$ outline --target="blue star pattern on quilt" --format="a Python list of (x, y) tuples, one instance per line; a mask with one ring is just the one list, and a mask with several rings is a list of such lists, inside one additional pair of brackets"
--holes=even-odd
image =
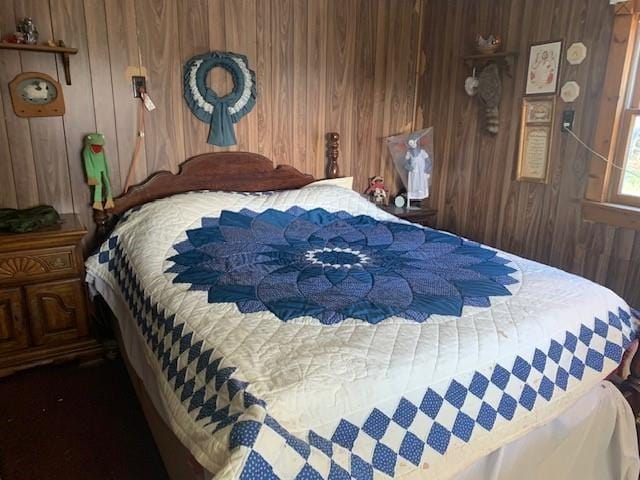
[(330, 213), (323, 209), (306, 210), (295, 207), (285, 211), (271, 209), (258, 213), (245, 209), (238, 212), (223, 211), (218, 218), (202, 218), (200, 227), (186, 231), (187, 239), (173, 246), (176, 253), (167, 260), (172, 264), (166, 271), (175, 274), (174, 283), (190, 285), (190, 289), (208, 291), (209, 303), (235, 303), (242, 314), (267, 310), (283, 321), (311, 315), (324, 324), (336, 324), (347, 318), (353, 318), (375, 324), (394, 315), (421, 323), (433, 314), (460, 316), (464, 305), (490, 307), (490, 297), (512, 295), (506, 286), (518, 282), (511, 276), (516, 270), (494, 251), (456, 236), (410, 224), (380, 221), (364, 215), (352, 216), (345, 212)]

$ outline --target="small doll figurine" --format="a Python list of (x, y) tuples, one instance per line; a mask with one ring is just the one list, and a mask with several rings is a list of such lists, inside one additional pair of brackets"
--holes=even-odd
[(37, 29), (31, 18), (27, 17), (18, 22), (17, 27), (18, 32), (22, 33), (24, 37), (24, 43), (33, 45), (37, 44), (39, 34)]
[[(114, 207), (110, 182), (109, 171), (104, 151), (105, 140), (103, 135), (99, 133), (93, 133), (87, 135), (84, 140), (84, 145), (83, 154), (85, 169), (89, 185), (94, 186), (93, 208), (97, 210), (109, 209)], [(104, 187), (104, 196), (106, 200), (103, 207), (103, 185)]]
[(382, 177), (376, 176), (370, 179), (370, 184), (365, 192), (375, 204), (382, 205), (388, 205), (388, 192), (384, 185), (384, 181)]
[(407, 143), (409, 147), (405, 156), (405, 168), (408, 173), (408, 183), (407, 192), (408, 200), (421, 200), (429, 196), (429, 186), (432, 167), (432, 162), (428, 153), (422, 148), (418, 144), (417, 140), (413, 139), (409, 139)]

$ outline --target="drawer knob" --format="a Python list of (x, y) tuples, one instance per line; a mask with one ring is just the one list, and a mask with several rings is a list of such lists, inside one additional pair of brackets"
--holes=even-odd
[(51, 268), (56, 269), (66, 268), (69, 267), (69, 263), (65, 257), (57, 256), (56, 257), (49, 259), (48, 262)]

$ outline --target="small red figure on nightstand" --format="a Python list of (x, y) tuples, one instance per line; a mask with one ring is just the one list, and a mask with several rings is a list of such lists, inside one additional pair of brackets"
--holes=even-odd
[(369, 186), (365, 192), (375, 204), (384, 205), (388, 205), (388, 191), (385, 187), (383, 178), (379, 176), (371, 177)]

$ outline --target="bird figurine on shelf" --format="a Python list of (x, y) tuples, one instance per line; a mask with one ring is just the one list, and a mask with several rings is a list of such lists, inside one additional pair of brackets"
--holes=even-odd
[(475, 47), (478, 53), (485, 55), (489, 55), (497, 52), (502, 44), (502, 40), (500, 36), (494, 35), (492, 34), (485, 38), (481, 35), (477, 35), (476, 40)]

